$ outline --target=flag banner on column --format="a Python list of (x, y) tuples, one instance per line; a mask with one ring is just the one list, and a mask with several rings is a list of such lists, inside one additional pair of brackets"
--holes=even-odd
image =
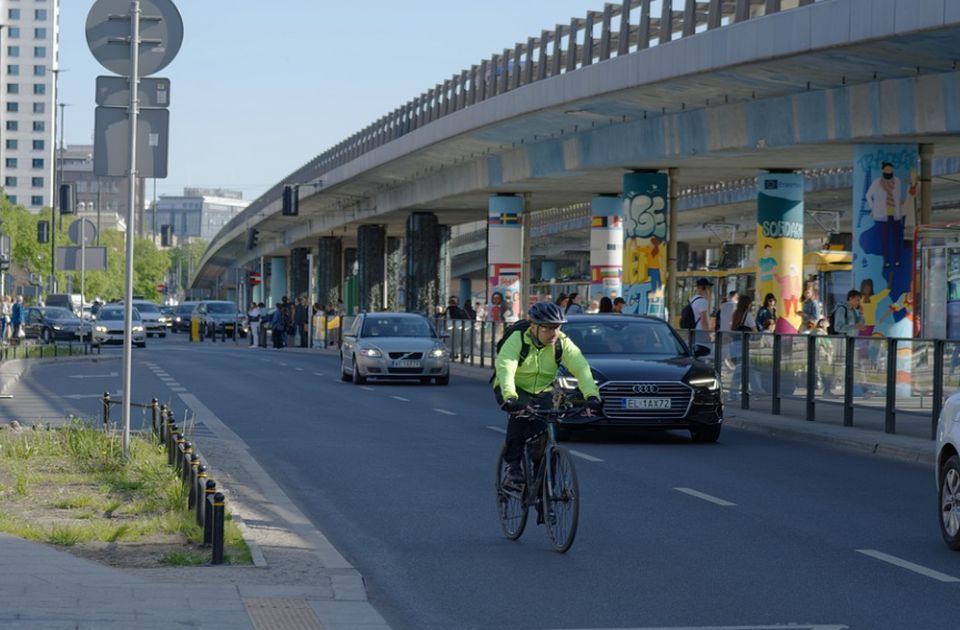
[(522, 265), (522, 243), (521, 214), (523, 210), (523, 200), (520, 196), (506, 195), (489, 197), (488, 208), (488, 226), (487, 273), (489, 297), (487, 302), (485, 318), (494, 321), (514, 321), (523, 315), (524, 303), (520, 296)]
[(623, 271), (623, 291), (626, 302), (623, 312), (652, 315), (664, 318), (664, 282), (666, 277), (667, 249), (666, 243), (668, 178), (666, 174), (653, 172), (643, 173), (625, 173), (623, 180), (623, 226), (624, 243), (622, 263)]
[(912, 276), (912, 243), (906, 240), (913, 231), (918, 175), (918, 149), (916, 145), (857, 145), (855, 149), (854, 162), (853, 272), (854, 287), (863, 294), (861, 306), (867, 328), (861, 334), (868, 336), (913, 337)]
[(594, 196), (591, 203), (592, 217), (590, 235), (590, 253), (591, 279), (590, 300), (597, 300), (605, 296), (612, 299), (622, 295), (623, 235), (623, 202), (619, 196), (612, 195)]
[(771, 295), (776, 299), (775, 331), (790, 334), (797, 333), (801, 322), (803, 277), (803, 252), (804, 218), (803, 209), (804, 177), (797, 173), (770, 173), (758, 177), (757, 228), (757, 278), (758, 296), (762, 296), (758, 308), (765, 305), (766, 296)]

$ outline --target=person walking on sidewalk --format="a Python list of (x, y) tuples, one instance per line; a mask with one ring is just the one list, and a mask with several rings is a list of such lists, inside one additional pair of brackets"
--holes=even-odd
[(283, 307), (282, 302), (278, 302), (271, 319), (271, 325), (272, 329), (271, 334), (274, 349), (281, 349), (284, 345), (284, 341), (285, 325)]
[(15, 343), (18, 343), (21, 336), (20, 332), (23, 332), (24, 314), (23, 296), (17, 296), (16, 302), (13, 305), (11, 311), (11, 337)]
[(304, 348), (308, 347), (308, 337), (307, 333), (308, 313), (305, 299), (302, 297), (298, 297), (294, 309), (294, 327), (299, 340), (299, 347)]
[(251, 302), (248, 309), (248, 321), (251, 340), (250, 347), (254, 348), (259, 345), (259, 337), (261, 313), (259, 307), (256, 302)]

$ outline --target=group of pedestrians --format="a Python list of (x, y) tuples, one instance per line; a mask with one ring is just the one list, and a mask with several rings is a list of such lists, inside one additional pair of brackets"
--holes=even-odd
[[(270, 341), (275, 350), (293, 345), (306, 349), (309, 345), (310, 310), (304, 297), (300, 297), (291, 302), (287, 296), (283, 296), (280, 302), (276, 302), (274, 310), (269, 311), (263, 302), (251, 302), (248, 308), (247, 315), (251, 333), (251, 340), (250, 347), (260, 347), (261, 343), (261, 335), (265, 335), (268, 323), (270, 327)], [(314, 313), (319, 308), (319, 304), (314, 304)], [(262, 344), (266, 347), (266, 338)]]
[(24, 329), (23, 329), (25, 309), (24, 300), (23, 296), (17, 296), (15, 300), (8, 296), (3, 296), (0, 302), (0, 343), (7, 344), (12, 342), (15, 343), (24, 336)]

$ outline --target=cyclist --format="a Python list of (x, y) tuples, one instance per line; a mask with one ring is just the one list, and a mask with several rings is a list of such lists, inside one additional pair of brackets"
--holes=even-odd
[[(523, 476), (520, 465), (524, 441), (545, 431), (544, 421), (515, 417), (531, 405), (546, 409), (553, 408), (552, 385), (557, 376), (558, 360), (577, 380), (579, 389), (586, 399), (588, 408), (594, 411), (601, 411), (602, 403), (588, 363), (579, 349), (559, 328), (568, 321), (560, 308), (554, 303), (542, 302), (533, 305), (528, 312), (529, 328), (512, 332), (503, 342), (495, 361), (494, 393), (501, 408), (509, 414), (504, 458), (508, 465), (506, 483), (513, 486), (522, 486)], [(524, 357), (524, 345), (527, 349)]]

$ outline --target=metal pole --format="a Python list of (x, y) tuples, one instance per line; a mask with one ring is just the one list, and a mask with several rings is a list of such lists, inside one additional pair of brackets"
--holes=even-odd
[(669, 168), (668, 172), (669, 206), (667, 210), (668, 233), (667, 248), (667, 279), (664, 303), (665, 307), (664, 319), (669, 322), (675, 313), (679, 314), (677, 299), (678, 249), (677, 214), (677, 204), (679, 192), (679, 186), (677, 180), (677, 168)]
[(122, 451), (124, 459), (129, 459), (132, 339), (132, 312), (134, 260), (134, 206), (136, 202), (136, 152), (138, 104), (139, 55), (140, 35), (139, 23), (141, 14), (140, 0), (131, 0), (131, 74), (129, 78), (130, 92), (130, 102), (128, 112), (130, 124), (130, 150), (129, 154), (130, 166), (128, 181), (129, 192), (127, 214), (125, 295), (124, 309), (123, 372), (122, 416), (123, 420)]
[(80, 330), (81, 342), (84, 338), (84, 330), (83, 307), (85, 300), (85, 219), (80, 218), (80, 233), (81, 261), (80, 296), (81, 294)]
[(918, 224), (923, 225), (931, 224), (932, 218), (931, 210), (932, 206), (932, 188), (931, 184), (932, 178), (932, 160), (934, 153), (934, 144), (921, 144), (919, 148), (920, 156), (920, 195), (921, 203), (919, 211), (919, 219)]
[(308, 267), (308, 293), (307, 316), (308, 321), (307, 325), (308, 347), (312, 349), (314, 345), (313, 306), (318, 300), (316, 292), (316, 273), (314, 257), (313, 253), (307, 253)]

